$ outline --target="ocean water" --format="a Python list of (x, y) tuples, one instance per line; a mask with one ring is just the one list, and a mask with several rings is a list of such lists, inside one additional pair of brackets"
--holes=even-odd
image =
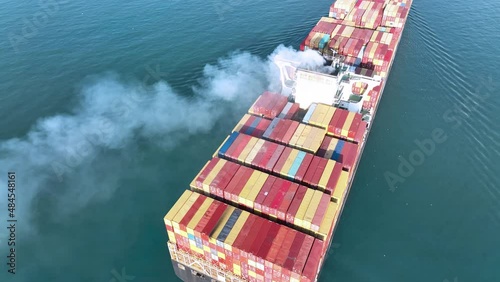
[[(165, 244), (167, 239), (162, 218), (258, 94), (275, 82), (267, 58), (281, 44), (296, 48), (320, 16), (327, 15), (330, 1), (181, 1), (177, 0), (120, 2), (50, 0), (3, 3), (1, 12), (0, 69), (0, 169), (0, 211), (0, 258), (0, 281), (176, 281)], [(500, 2), (492, 0), (480, 2), (415, 0), (378, 113), (344, 212), (320, 277), (320, 281), (398, 281), (475, 282), (500, 281), (500, 130), (497, 114), (500, 108), (499, 34)], [(7, 171), (16, 171), (16, 275), (7, 273)], [(294, 56), (292, 51), (281, 48), (279, 52)]]

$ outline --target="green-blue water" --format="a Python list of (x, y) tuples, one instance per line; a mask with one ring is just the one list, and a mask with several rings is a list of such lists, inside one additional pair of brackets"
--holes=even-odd
[[(165, 242), (167, 238), (162, 218), (253, 100), (268, 85), (266, 57), (280, 44), (297, 47), (319, 17), (327, 14), (330, 1), (178, 1), (61, 1), (54, 0), (44, 9), (37, 0), (3, 4), (1, 12), (0, 69), (0, 188), (0, 220), (1, 281), (120, 281), (122, 268), (132, 281), (175, 281)], [(500, 129), (497, 113), (500, 109), (499, 56), (497, 51), (500, 44), (500, 2), (492, 0), (482, 2), (415, 0), (383, 98), (344, 213), (319, 281), (461, 281), (500, 281)], [(16, 231), (17, 275), (7, 273), (6, 258), (7, 170), (16, 170), (18, 187), (16, 191), (18, 227)], [(399, 174), (400, 157), (408, 159), (420, 150), (414, 141), (432, 138), (434, 129), (440, 129), (447, 137), (410, 173)], [(388, 172), (401, 175), (400, 181), (392, 186), (385, 180)]]

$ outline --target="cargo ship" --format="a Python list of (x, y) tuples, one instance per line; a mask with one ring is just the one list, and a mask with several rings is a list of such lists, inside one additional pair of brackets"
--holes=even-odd
[(297, 63), (276, 58), (275, 64), (280, 68), (282, 85), (281, 93), (265, 92), (261, 94), (207, 162), (164, 218), (168, 239), (167, 244), (175, 274), (183, 281), (317, 281), (324, 262), (327, 258), (332, 240), (353, 181), (396, 53), (411, 5), (411, 0), (338, 0), (331, 5), (328, 17), (322, 17), (312, 29), (300, 46), (301, 51), (314, 50), (324, 57), (326, 66), (319, 69), (304, 69)]

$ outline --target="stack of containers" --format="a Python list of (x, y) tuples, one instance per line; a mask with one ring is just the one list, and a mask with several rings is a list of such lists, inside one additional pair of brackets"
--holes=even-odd
[(320, 157), (314, 156), (310, 166), (305, 175), (303, 181), (309, 185), (318, 189), (323, 192), (329, 194), (334, 202), (339, 203), (343, 200), (348, 187), (349, 172), (343, 170), (343, 165), (333, 160)]
[(303, 124), (299, 124), (290, 140), (288, 144), (293, 147), (295, 147), (308, 152), (316, 153), (320, 146), (323, 139), (326, 134), (326, 130), (321, 128), (316, 127)]
[[(208, 181), (213, 189), (213, 191), (221, 191), (224, 199), (236, 206), (245, 207), (274, 221), (288, 222), (297, 228), (320, 239), (324, 240), (328, 234), (326, 233), (320, 233), (320, 227), (324, 220), (331, 196), (320, 191), (308, 188), (284, 179), (274, 177), (262, 172), (245, 167), (239, 167), (234, 173), (232, 179), (219, 176), (216, 169), (217, 163), (220, 163), (220, 159), (213, 159), (207, 163), (205, 167), (195, 178), (191, 183), (191, 188), (195, 191), (218, 197), (219, 196), (212, 193), (205, 193), (207, 190), (204, 186), (208, 179), (214, 179)], [(291, 208), (292, 203), (299, 203), (300, 209), (296, 212), (292, 212)], [(301, 198), (300, 195), (304, 190), (310, 197)], [(329, 228), (332, 222), (323, 222)], [(218, 182), (216, 178), (229, 180)]]
[[(362, 63), (362, 67), (369, 69), (375, 69), (375, 66), (383, 67), (384, 65), (388, 66), (388, 63), (384, 63), (384, 62), (389, 51), (389, 45), (370, 41), (367, 45), (366, 49), (363, 56)], [(379, 68), (378, 71), (382, 71)]]
[(286, 97), (280, 94), (266, 91), (261, 95), (251, 107), (248, 112), (255, 115), (260, 116), (266, 117), (271, 119), (276, 117), (277, 115), (281, 113), (288, 102)]
[(342, 20), (341, 19), (337, 19), (329, 17), (323, 17), (319, 20), (321, 21), (331, 23), (337, 24), (341, 24), (342, 22)]
[(333, 136), (343, 139), (356, 142), (357, 143), (361, 142), (365, 132), (366, 128), (362, 129), (362, 116), (358, 113), (356, 113), (341, 109), (337, 109), (334, 115), (329, 124), (327, 134)]
[(355, 72), (356, 74), (369, 77), (373, 77), (374, 73), (374, 71), (375, 70), (364, 67), (356, 67)]
[(358, 25), (358, 26), (370, 29), (375, 29), (381, 24), (384, 8), (384, 3), (382, 2), (371, 2), (368, 6), (367, 10), (366, 11), (363, 15)]
[(397, 27), (402, 28), (403, 26), (409, 10), (406, 6), (401, 5), (401, 3), (396, 3), (392, 2), (387, 5), (386, 6), (383, 15), (381, 24), (384, 26), (391, 27)]
[[(300, 107), (298, 103), (294, 103), (288, 102), (284, 109), (282, 111), (278, 116), (278, 118), (287, 119), (293, 119), (299, 111)], [(268, 125), (266, 128), (270, 125), (268, 123)]]
[(356, 4), (357, 0), (337, 0), (331, 5), (329, 13), (329, 17), (332, 18), (340, 19), (344, 19), (354, 7)]
[(219, 157), (235, 161), (256, 168), (269, 172), (273, 169), (284, 150), (285, 146), (272, 142), (235, 132), (229, 135), (215, 154), (214, 157), (218, 155)]
[[(351, 57), (355, 60), (361, 50), (363, 46), (364, 45), (362, 40), (361, 39), (349, 38), (346, 44), (344, 45), (342, 49), (339, 49), (339, 53), (345, 56)], [(351, 62), (354, 63), (354, 61)]]
[(241, 166), (238, 164), (231, 162), (218, 158), (213, 158), (212, 160), (206, 163), (206, 164), (193, 181), (191, 182), (190, 187), (199, 191), (205, 194), (210, 194), (216, 196), (220, 198), (224, 198), (224, 190)]
[(374, 31), (370, 29), (362, 28), (355, 28), (351, 36), (351, 38), (360, 39), (363, 43), (363, 45), (366, 45), (370, 40)]
[(351, 38), (347, 37), (339, 36), (335, 38), (337, 39), (332, 39), (329, 44), (329, 48), (334, 50), (340, 53), (341, 52), (343, 52), (345, 46), (349, 40)]
[(285, 147), (281, 155), (272, 170), (275, 174), (280, 175), (284, 178), (286, 178), (300, 183), (303, 179), (306, 172), (313, 158), (313, 154), (308, 153), (289, 147)]
[(369, 41), (381, 43), (389, 45), (391, 44), (393, 38), (393, 34), (389, 32), (387, 32), (376, 30), (377, 31), (373, 31), (373, 33)]
[(287, 119), (275, 118), (270, 124), (264, 133), (262, 137), (268, 140), (271, 140), (285, 145), (290, 143), (290, 141), (294, 135), (295, 131), (296, 131), (300, 124), (299, 122)]
[(343, 24), (353, 26), (361, 26), (361, 21), (363, 16), (367, 10), (372, 4), (373, 2), (365, 0), (361, 1), (358, 1), (354, 8), (351, 11), (345, 19), (344, 18)]
[(370, 98), (370, 108), (375, 108), (376, 105), (378, 101), (380, 93), (381, 87), (380, 85), (379, 85), (370, 90), (368, 95)]
[(186, 191), (167, 214), (164, 219), (170, 241), (175, 243), (179, 249), (251, 281), (278, 280), (290, 281), (292, 277), (297, 281), (314, 281), (322, 259), (324, 242), (308, 235), (276, 223), (193, 192)]
[(259, 138), (264, 134), (265, 130), (270, 126), (271, 120), (247, 114), (245, 114), (242, 119), (241, 119), (233, 130), (233, 132), (239, 132)]
[(352, 93), (358, 95), (363, 95), (366, 90), (368, 86), (368, 84), (364, 82), (357, 81), (352, 84)]
[(328, 136), (326, 136), (318, 151), (317, 155), (324, 158), (333, 160), (342, 164), (344, 170), (350, 171), (356, 162), (359, 155), (359, 145), (354, 143), (342, 140)]
[(302, 121), (302, 122), (306, 124), (310, 124), (322, 128), (327, 129), (328, 125), (334, 114), (337, 108), (327, 105), (319, 103), (313, 103), (308, 109)]

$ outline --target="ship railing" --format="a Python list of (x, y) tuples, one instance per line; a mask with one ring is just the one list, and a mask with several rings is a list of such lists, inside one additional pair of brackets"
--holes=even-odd
[(211, 277), (213, 281), (228, 282), (245, 282), (249, 281), (240, 277), (209, 262), (204, 259), (195, 256), (181, 250), (177, 248), (176, 244), (169, 241), (167, 243), (170, 254), (172, 260), (185, 265), (197, 271), (201, 274)]

